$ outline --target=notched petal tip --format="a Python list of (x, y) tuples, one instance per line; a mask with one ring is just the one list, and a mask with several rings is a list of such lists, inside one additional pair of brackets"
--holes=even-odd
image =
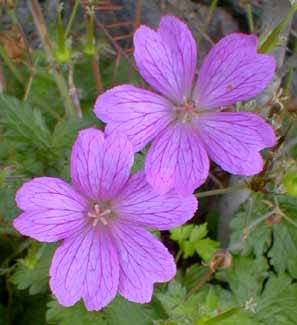
[(276, 140), (273, 128), (261, 117), (253, 113), (247, 112), (213, 112), (205, 114), (202, 118), (197, 120), (197, 129), (211, 159), (219, 165), (225, 170), (231, 173), (240, 175), (249, 176), (259, 173), (263, 168), (263, 159), (259, 153), (262, 149), (273, 146)]
[(166, 282), (172, 279), (176, 273), (176, 267), (173, 256), (169, 253), (167, 248), (151, 234), (142, 228), (124, 223), (119, 223), (113, 230), (113, 234), (118, 247), (120, 266), (120, 270), (119, 293), (128, 300), (139, 303), (145, 303), (151, 300), (153, 289), (153, 284), (157, 282)]
[(238, 33), (234, 33), (227, 36), (220, 40), (210, 51), (204, 60), (200, 70), (194, 93), (195, 100), (197, 105), (203, 108), (208, 109), (218, 108), (222, 106), (232, 105), (239, 101), (247, 100), (254, 97), (264, 90), (273, 78), (276, 67), (275, 58), (271, 55), (257, 53), (258, 38), (254, 35), (247, 35)]
[(191, 95), (192, 83), (195, 73), (197, 57), (197, 50), (195, 41), (188, 27), (183, 23), (172, 17), (164, 17), (160, 23), (159, 29), (155, 31), (146, 26), (140, 26), (134, 36), (134, 58), (139, 71), (143, 78), (157, 91), (176, 103), (182, 103), (184, 99)]

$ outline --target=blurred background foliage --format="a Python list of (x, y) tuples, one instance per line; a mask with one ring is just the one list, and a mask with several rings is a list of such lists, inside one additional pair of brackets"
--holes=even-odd
[[(130, 0), (76, 0), (63, 3), (57, 0), (45, 1), (0, 0), (0, 316), (0, 324), (27, 325), (57, 324), (64, 325), (103, 324), (116, 325), (235, 324), (286, 325), (297, 324), (297, 180), (296, 75), (297, 24), (294, 1), (230, 0), (195, 1), (157, 0), (152, 1)], [(132, 33), (141, 22), (156, 26), (162, 13), (171, 13), (179, 16), (189, 24), (199, 44), (199, 62), (215, 40), (233, 31), (252, 32), (261, 36), (260, 51), (274, 53), (278, 63), (277, 76), (265, 94), (248, 103), (237, 105), (237, 109), (256, 111), (266, 117), (274, 126), (279, 137), (279, 145), (265, 153), (266, 162), (264, 170), (259, 176), (244, 180), (245, 190), (231, 191), (241, 179), (228, 176), (216, 166), (212, 166), (209, 181), (197, 192), (200, 202), (199, 211), (189, 223), (179, 228), (157, 234), (175, 257), (179, 268), (176, 278), (168, 284), (156, 285), (152, 303), (138, 306), (119, 297), (101, 312), (87, 312), (81, 302), (72, 307), (64, 308), (51, 296), (48, 287), (48, 269), (56, 245), (42, 244), (20, 236), (12, 227), (12, 221), (19, 213), (14, 201), (15, 192), (21, 184), (35, 176), (57, 176), (69, 180), (69, 152), (79, 130), (91, 126), (103, 128), (103, 124), (96, 119), (92, 111), (96, 97), (108, 88), (121, 83), (131, 83), (147, 88), (138, 74), (133, 63)], [(133, 172), (143, 167), (144, 153), (137, 153)]]

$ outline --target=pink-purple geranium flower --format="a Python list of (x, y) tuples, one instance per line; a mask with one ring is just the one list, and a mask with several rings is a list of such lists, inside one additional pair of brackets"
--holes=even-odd
[(106, 92), (98, 98), (94, 110), (97, 117), (107, 123), (107, 132), (120, 131), (125, 133), (133, 144), (135, 152), (143, 149), (146, 144), (153, 140), (145, 161), (145, 171), (148, 182), (160, 193), (165, 193), (174, 188), (182, 194), (188, 194), (204, 182), (209, 172), (209, 157), (228, 172), (247, 176), (256, 174), (262, 170), (263, 162), (259, 151), (264, 148), (274, 146), (276, 139), (273, 129), (260, 117), (252, 113), (244, 112), (223, 112), (221, 108), (252, 98), (261, 92), (272, 79), (275, 71), (275, 61), (272, 55), (257, 54), (257, 36), (238, 33), (227, 35), (213, 47), (204, 60), (197, 79), (195, 78), (197, 55), (196, 43), (190, 31), (185, 24), (175, 17), (166, 16), (161, 19), (159, 29), (155, 31), (143, 25), (136, 32), (134, 38), (135, 60), (141, 75), (159, 94), (129, 85), (121, 85)]
[(44, 177), (36, 178), (24, 184), (17, 193), (16, 200), (18, 207), (25, 211), (14, 220), (14, 227), (23, 234), (44, 242), (52, 242), (63, 240), (54, 255), (50, 270), (50, 287), (60, 304), (67, 306), (72, 305), (82, 298), (88, 310), (98, 310), (108, 304), (118, 293), (132, 302), (144, 303), (150, 301), (154, 282), (164, 282), (169, 280), (175, 275), (176, 267), (173, 258), (164, 245), (144, 228), (153, 228), (162, 230), (181, 225), (192, 217), (197, 207), (197, 201), (193, 195), (183, 198), (172, 192), (165, 195), (156, 194), (146, 182), (143, 171), (130, 176), (129, 171), (133, 163), (133, 151), (131, 143), (123, 136), (114, 134), (105, 138), (102, 132), (92, 128), (80, 132), (72, 150), (71, 161), (71, 172), (72, 186), (58, 178)]

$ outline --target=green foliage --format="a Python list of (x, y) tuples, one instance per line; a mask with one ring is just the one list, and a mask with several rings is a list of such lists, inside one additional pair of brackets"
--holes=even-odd
[(270, 324), (287, 325), (296, 324), (296, 315), (297, 311), (295, 307), (297, 303), (297, 286), (288, 275), (282, 273), (278, 275), (268, 271), (268, 262), (262, 257), (255, 259), (248, 257), (237, 256), (234, 260), (232, 268), (217, 274), (217, 279), (227, 282), (234, 298), (221, 300), (225, 306), (225, 302), (241, 306), (250, 313), (250, 317), (254, 318), (254, 324), (268, 325)]
[(15, 98), (5, 95), (0, 94), (0, 123), (5, 129), (5, 136), (9, 137), (18, 142), (21, 142), (35, 147), (42, 151), (47, 152), (50, 148), (50, 132), (40, 111), (32, 108), (25, 102), (20, 102)]
[(235, 216), (232, 220), (230, 225), (233, 231), (231, 235), (230, 246), (231, 250), (236, 252), (240, 251), (241, 254), (246, 256), (253, 253), (257, 256), (262, 256), (267, 250), (270, 246), (272, 241), (271, 234), (271, 229), (263, 222), (259, 224), (245, 237), (244, 230), (248, 228), (252, 224), (259, 218), (264, 215), (269, 211), (269, 207), (262, 202), (262, 195), (252, 195), (249, 200)]
[[(236, 215), (231, 224), (233, 231), (231, 239), (230, 247), (235, 252), (239, 252), (244, 255), (254, 254), (259, 257), (266, 254), (270, 259), (269, 261), (276, 271), (280, 273), (287, 271), (293, 278), (297, 278), (297, 217), (297, 205), (294, 199), (285, 196), (280, 198), (280, 208), (287, 217), (287, 219), (280, 215), (278, 216), (273, 215), (271, 220), (269, 219), (262, 221), (249, 231), (246, 237), (243, 236), (244, 230), (264, 215), (271, 209), (263, 201), (261, 195), (255, 195), (247, 206), (248, 214), (244, 209)], [(248, 205), (252, 204), (252, 208)]]
[(271, 263), (274, 267), (276, 271), (281, 273), (287, 270), (292, 277), (297, 278), (297, 228), (285, 221), (284, 220), (281, 224), (273, 225), (273, 245), (269, 251), (268, 255), (271, 259)]
[(200, 225), (189, 224), (171, 230), (171, 238), (178, 242), (179, 246), (184, 258), (192, 257), (196, 253), (201, 256), (203, 260), (208, 261), (219, 246), (218, 242), (206, 237), (208, 232), (207, 229), (207, 223)]
[(278, 46), (280, 39), (281, 33), (291, 20), (293, 16), (297, 9), (297, 5), (295, 4), (294, 4), (286, 17), (283, 18), (280, 22), (266, 37), (261, 43), (258, 50), (259, 53), (268, 53)]
[(104, 316), (102, 312), (87, 312), (85, 308), (81, 302), (78, 303), (72, 307), (66, 308), (60, 305), (54, 300), (53, 300), (48, 303), (48, 309), (47, 313), (46, 318), (49, 324), (70, 325), (83, 325), (87, 324), (102, 325), (107, 325), (107, 323), (102, 316)]
[(38, 247), (33, 246), (29, 251), (26, 257), (22, 259), (19, 259), (17, 264), (16, 269), (11, 278), (12, 282), (21, 290), (25, 289), (29, 289), (29, 294), (33, 295), (46, 292), (48, 287), (48, 278), (49, 268), (51, 260), (55, 247), (54, 245), (44, 244)]
[(236, 324), (236, 320), (244, 325), (252, 325), (251, 318), (242, 308), (236, 307), (223, 306), (221, 300), (225, 299), (221, 293), (222, 289), (211, 285), (207, 285), (191, 296), (187, 296), (187, 290), (179, 283), (175, 281), (171, 281), (168, 285), (167, 289), (156, 294), (163, 304), (169, 316), (169, 319), (165, 321), (159, 321), (158, 324), (172, 324), (176, 325), (183, 324), (195, 324), (199, 325), (214, 324), (221, 324), (225, 325), (230, 324)]
[[(63, 114), (63, 106), (64, 106), (62, 98), (60, 96), (53, 77), (53, 74), (46, 71), (41, 70), (36, 73), (33, 78), (30, 90), (27, 100), (28, 104), (33, 107), (38, 107), (42, 109), (42, 111), (48, 113), (52, 118), (53, 116), (57, 117), (61, 114)], [(42, 60), (39, 57), (38, 60)]]
[(264, 290), (260, 298), (257, 302), (256, 312), (256, 316), (263, 324), (268, 325), (272, 324), (285, 325), (296, 324), (297, 314), (296, 304), (297, 304), (297, 283), (292, 283), (292, 279), (286, 274), (283, 273), (277, 276), (273, 274), (269, 274), (269, 278), (267, 282), (264, 287)]
[(83, 325), (87, 324), (102, 325), (148, 325), (152, 324), (152, 319), (162, 319), (166, 315), (162, 307), (156, 299), (149, 305), (141, 305), (132, 303), (118, 296), (113, 302), (101, 311), (97, 312), (96, 311), (90, 312), (87, 311), (81, 302), (71, 307), (67, 308), (60, 306), (55, 300), (48, 303), (47, 319), (49, 323), (56, 322), (60, 325)]
[(297, 173), (295, 172), (290, 172), (286, 174), (283, 179), (283, 184), (288, 195), (290, 195), (296, 197), (297, 195)]
[(9, 224), (18, 213), (18, 210), (15, 204), (15, 200), (14, 198), (17, 190), (21, 184), (21, 180), (15, 180), (17, 181), (6, 183), (6, 182), (1, 186), (0, 187), (0, 198), (1, 196), (0, 205), (0, 223), (1, 225), (1, 220), (5, 225)]
[(136, 155), (135, 153), (134, 159), (134, 163), (132, 169), (132, 173), (136, 172), (143, 169), (144, 167), (144, 162), (145, 156), (141, 153), (137, 153)]
[(268, 264), (267, 260), (263, 257), (259, 257), (256, 259), (252, 259), (248, 257), (238, 256), (233, 259), (232, 268), (219, 272), (216, 276), (216, 278), (222, 281), (227, 282), (231, 290), (234, 295), (239, 306), (241, 306), (251, 299), (255, 299), (261, 293), (263, 282), (268, 276)]

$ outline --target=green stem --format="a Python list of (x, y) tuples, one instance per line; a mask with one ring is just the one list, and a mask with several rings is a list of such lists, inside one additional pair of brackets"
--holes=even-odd
[(12, 25), (16, 26), (17, 25), (18, 25), (17, 19), (14, 8), (13, 10), (9, 10), (8, 13), (11, 19), (12, 23)]
[(245, 10), (246, 8), (246, 11), (249, 27), (250, 32), (253, 33), (254, 31), (254, 23), (252, 9), (251, 4), (247, 4)]
[(289, 223), (296, 227), (297, 229), (297, 223), (294, 221), (284, 213), (282, 213), (282, 217)]
[(205, 324), (209, 325), (214, 324), (219, 324), (219, 321), (222, 321), (226, 319), (240, 311), (243, 308), (237, 307), (235, 307), (233, 308), (221, 313), (218, 315), (210, 319), (205, 321)]
[(50, 41), (48, 35), (44, 20), (42, 15), (40, 7), (37, 0), (31, 0), (31, 10), (34, 21), (40, 36), (40, 38), (46, 53), (48, 61), (53, 65), (52, 70), (55, 80), (56, 84), (63, 99), (65, 107), (66, 114), (70, 116), (76, 116), (75, 109), (71, 100), (66, 82), (61, 73), (57, 69), (54, 65), (55, 63), (55, 58), (53, 54)]
[(65, 39), (67, 39), (68, 35), (69, 34), (73, 24), (74, 19), (77, 13), (78, 5), (79, 7), (80, 0), (76, 0), (71, 13), (67, 26), (65, 32)]
[(258, 51), (258, 53), (268, 53), (272, 51), (277, 45), (278, 44), (280, 35), (282, 31), (287, 25), (290, 21), (295, 13), (297, 9), (297, 4), (294, 4), (290, 10), (286, 17), (284, 17), (281, 21), (273, 30), (267, 37), (259, 46)]
[(240, 184), (238, 185), (226, 188), (221, 189), (211, 190), (203, 192), (201, 192), (194, 195), (198, 198), (200, 198), (212, 196), (220, 195), (232, 192), (234, 192), (242, 190), (247, 189), (247, 185), (245, 184)]
[[(292, 68), (290, 68), (285, 79), (284, 83), (283, 92), (284, 96), (288, 96), (290, 92), (290, 86), (291, 84), (294, 71), (294, 69)], [(293, 55), (297, 53), (297, 40), (294, 36), (293, 47), (292, 53)]]
[(89, 8), (87, 12), (88, 17), (87, 18), (87, 40), (85, 48), (85, 52), (87, 55), (94, 56), (96, 52), (95, 44), (94, 31), (94, 8)]
[(275, 209), (262, 216), (257, 219), (253, 222), (247, 227), (246, 227), (244, 231), (248, 234), (252, 229), (256, 227), (256, 226), (264, 221), (274, 214), (277, 213), (278, 213), (279, 210), (277, 209)]
[(57, 18), (57, 23), (58, 41), (58, 51), (62, 52), (60, 53), (65, 53), (66, 51), (65, 36), (63, 24), (62, 17), (62, 9), (61, 5), (58, 9)]
[(177, 254), (175, 258), (175, 262), (178, 263), (179, 259), (180, 259), (182, 254), (182, 250), (180, 249)]
[(214, 12), (217, 6), (218, 2), (218, 0), (212, 0), (210, 7), (208, 11), (208, 12), (203, 28), (204, 31), (206, 31), (208, 26), (210, 22)]

